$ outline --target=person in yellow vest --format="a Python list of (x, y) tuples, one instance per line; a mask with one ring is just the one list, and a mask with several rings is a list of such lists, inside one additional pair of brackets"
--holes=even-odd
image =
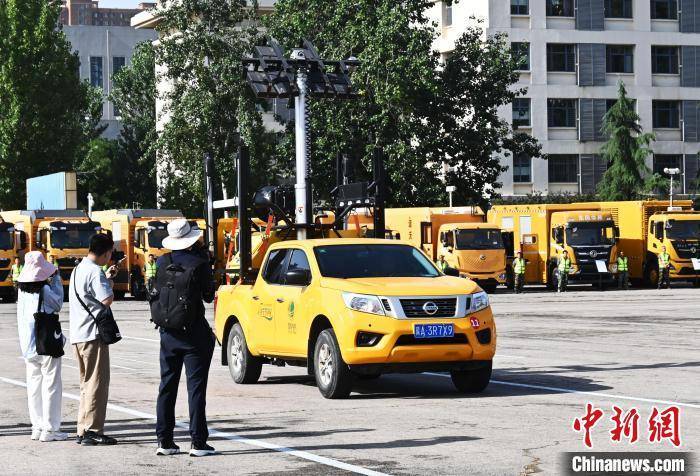
[(618, 280), (618, 287), (620, 290), (625, 289), (629, 289), (629, 269), (628, 258), (622, 250), (618, 254), (617, 262)]
[(566, 292), (567, 287), (568, 283), (569, 275), (571, 268), (571, 261), (568, 255), (568, 251), (564, 250), (561, 256), (558, 261), (558, 269), (559, 273), (558, 286), (557, 292)]
[(15, 294), (17, 292), (19, 276), (23, 269), (23, 265), (22, 265), (19, 257), (15, 257), (14, 262), (11, 268), (11, 279), (13, 283), (13, 286), (15, 290)]
[(145, 264), (144, 269), (144, 273), (147, 292), (151, 293), (154, 285), (158, 267), (155, 258), (154, 254), (149, 254), (148, 260)]
[(522, 293), (524, 284), (526, 267), (526, 261), (523, 257), (522, 251), (518, 251), (517, 255), (512, 264), (514, 275), (514, 290), (516, 294)]
[(658, 285), (658, 289), (661, 289), (663, 287), (670, 288), (670, 257), (665, 246), (662, 246), (662, 250), (658, 257), (658, 266), (659, 270)]

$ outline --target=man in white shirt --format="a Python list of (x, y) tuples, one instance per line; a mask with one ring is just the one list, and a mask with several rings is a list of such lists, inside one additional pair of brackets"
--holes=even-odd
[[(71, 277), (69, 290), (70, 304), (70, 339), (74, 349), (80, 372), (80, 399), (77, 429), (78, 442), (84, 446), (107, 445), (117, 444), (116, 440), (104, 434), (110, 375), (109, 348), (101, 339), (94, 319), (105, 306), (110, 307), (113, 301), (112, 281), (117, 272), (116, 266), (110, 267), (105, 274), (101, 267), (110, 262), (114, 244), (112, 238), (104, 234), (97, 234), (91, 238), (89, 253), (76, 267)], [(76, 292), (89, 309), (89, 313), (76, 297)]]

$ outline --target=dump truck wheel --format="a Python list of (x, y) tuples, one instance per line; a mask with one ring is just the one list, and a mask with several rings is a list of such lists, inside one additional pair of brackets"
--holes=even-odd
[(227, 341), (228, 365), (230, 373), (234, 381), (239, 384), (255, 384), (259, 379), (262, 368), (262, 359), (251, 354), (248, 347), (241, 325), (237, 322), (232, 328), (229, 334)]
[(459, 392), (469, 394), (480, 393), (486, 389), (490, 381), (492, 373), (492, 361), (488, 361), (484, 367), (476, 370), (451, 371), (451, 375), (453, 383)]

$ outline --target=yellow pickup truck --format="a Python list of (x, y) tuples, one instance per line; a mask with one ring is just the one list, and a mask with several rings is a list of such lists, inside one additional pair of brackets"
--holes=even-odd
[(350, 394), (355, 378), (373, 378), (385, 373), (405, 373), (431, 371), (448, 371), (458, 391), (469, 393), (482, 392), (490, 381), (496, 345), (496, 329), (487, 294), (473, 282), (442, 274), (422, 251), (406, 243), (376, 239), (335, 238), (277, 242), (270, 246), (254, 284), (242, 283), (219, 287), (215, 315), (215, 332), (222, 349), (222, 363), (229, 366), (233, 380), (241, 385), (258, 382), (263, 364), (304, 366), (314, 376), (321, 394), (327, 398), (345, 398)]

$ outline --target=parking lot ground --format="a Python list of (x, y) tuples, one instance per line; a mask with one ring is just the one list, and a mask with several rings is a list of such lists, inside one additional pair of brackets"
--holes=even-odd
[[(220, 365), (220, 347), (214, 353), (208, 395), (208, 413), (213, 445), (220, 453), (209, 458), (155, 457), (154, 413), (158, 382), (158, 334), (149, 323), (147, 308), (143, 302), (123, 301), (113, 306), (125, 339), (111, 348), (112, 377), (107, 432), (120, 440), (116, 447), (79, 447), (74, 441), (47, 443), (30, 441), (23, 365), (19, 352), (14, 305), (0, 305), (0, 447), (3, 451), (3, 474), (296, 474), (300, 475), (327, 474), (562, 474), (561, 452), (586, 450), (582, 434), (573, 430), (573, 421), (585, 414), (587, 402), (605, 412), (592, 431), (593, 451), (672, 451), (676, 448), (667, 441), (648, 443), (648, 419), (654, 406), (661, 410), (674, 405), (681, 409), (681, 451), (697, 451), (700, 446), (700, 290), (689, 288), (671, 290), (581, 291), (560, 294), (535, 291), (518, 296), (501, 292), (491, 297), (498, 328), (498, 347), (492, 383), (482, 395), (467, 397), (456, 394), (448, 376), (439, 374), (387, 375), (377, 380), (359, 382), (349, 400), (324, 400), (302, 368), (266, 367), (259, 385), (234, 385), (226, 368)], [(78, 390), (78, 370), (70, 347), (63, 361), (64, 401), (64, 429), (74, 437)], [(635, 445), (611, 442), (613, 406), (640, 412), (639, 440)], [(187, 397), (184, 376), (176, 411), (182, 426), (176, 437), (182, 449), (189, 449)], [(67, 330), (66, 312), (61, 314)]]

